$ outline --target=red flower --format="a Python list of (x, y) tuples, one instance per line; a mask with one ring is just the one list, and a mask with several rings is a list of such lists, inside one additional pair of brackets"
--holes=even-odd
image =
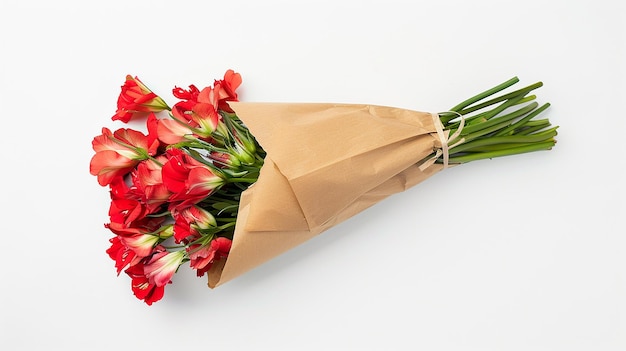
[[(118, 98), (116, 114), (112, 118), (126, 123), (140, 115), (147, 115), (147, 134), (131, 129), (119, 129), (114, 132), (102, 127), (102, 134), (93, 139), (92, 146), (95, 153), (90, 162), (90, 173), (96, 176), (100, 185), (109, 187), (111, 201), (109, 209), (110, 222), (104, 226), (115, 234), (106, 252), (114, 262), (118, 276), (123, 270), (131, 279), (131, 287), (134, 295), (149, 305), (163, 298), (165, 286), (172, 282), (172, 278), (182, 264), (189, 261), (199, 277), (204, 276), (216, 261), (227, 257), (232, 247), (232, 226), (236, 223), (228, 220), (222, 227), (210, 211), (199, 204), (234, 178), (242, 176), (257, 159), (256, 143), (236, 124), (228, 124), (226, 118), (232, 118), (239, 124), (228, 105), (228, 101), (238, 101), (237, 88), (242, 84), (241, 76), (232, 70), (227, 70), (222, 79), (214, 81), (214, 85), (200, 89), (193, 85), (186, 89), (175, 87), (171, 93), (180, 100), (171, 108), (136, 77), (127, 76)], [(158, 118), (155, 113), (170, 109), (169, 118)], [(227, 191), (224, 196), (232, 196)]]
[(205, 88), (202, 92), (192, 84), (188, 91), (176, 86), (173, 90), (173, 95), (183, 100), (175, 104), (171, 111), (173, 119), (167, 119), (159, 120), (157, 132), (160, 140), (167, 144), (174, 144), (185, 140), (185, 136), (192, 136), (205, 140), (209, 139), (211, 135), (216, 128), (219, 121), (219, 115), (216, 109), (216, 104), (209, 103), (207, 98), (203, 96), (209, 93), (205, 90), (212, 88)]
[(119, 241), (124, 247), (126, 249), (131, 251), (139, 258), (143, 258), (149, 256), (152, 252), (153, 248), (158, 244), (159, 236), (147, 233), (146, 231), (139, 228), (125, 228), (117, 223), (111, 223), (105, 226), (114, 233), (118, 235)]
[(223, 80), (215, 80), (214, 87), (217, 96), (218, 104), (218, 108), (232, 113), (233, 112), (226, 102), (229, 101), (238, 101), (238, 96), (235, 90), (241, 85), (242, 81), (241, 75), (239, 73), (235, 73), (232, 69), (226, 71)]
[(111, 201), (109, 209), (109, 215), (111, 222), (122, 224), (126, 226), (131, 226), (133, 222), (144, 218), (149, 212), (147, 207), (140, 200), (139, 196), (132, 192), (130, 190), (123, 178), (119, 177), (112, 180), (110, 184), (110, 193)]
[(212, 88), (204, 88), (199, 96), (199, 102), (193, 106), (191, 116), (192, 119), (195, 124), (195, 132), (201, 136), (207, 138), (215, 131), (220, 120), (220, 117), (217, 110), (217, 101), (212, 101), (214, 97), (212, 92)]
[(184, 100), (197, 101), (197, 97), (200, 91), (195, 85), (190, 85), (188, 90), (185, 90), (179, 87), (175, 87), (172, 92), (175, 97)]
[(166, 203), (171, 195), (171, 193), (163, 183), (162, 178), (162, 164), (168, 161), (164, 154), (155, 159), (146, 160), (139, 163), (136, 168), (131, 174), (132, 182), (136, 189), (136, 193), (141, 201), (145, 206), (148, 213), (153, 213), (159, 210), (161, 206)]
[(207, 229), (214, 228), (217, 224), (215, 217), (208, 211), (197, 206), (191, 206), (179, 211), (173, 211), (172, 214), (175, 220), (174, 229), (174, 238), (176, 243), (179, 243), (188, 238), (190, 241), (201, 236), (201, 232)]
[(149, 138), (141, 132), (130, 129), (118, 129), (113, 133), (106, 127), (102, 129), (102, 135), (95, 137), (92, 142), (93, 149), (96, 153), (92, 158), (90, 162), (90, 173), (97, 176), (99, 184), (103, 186), (111, 183), (111, 181), (117, 177), (122, 177), (127, 174), (142, 160), (147, 159), (149, 155), (155, 155), (159, 145), (158, 139), (149, 144)]
[(191, 112), (193, 108), (198, 102), (198, 98), (200, 91), (196, 86), (190, 84), (189, 90), (185, 90), (176, 86), (173, 90), (173, 95), (178, 98), (182, 100), (176, 103), (171, 110), (173, 117), (179, 121), (183, 121), (188, 122), (192, 121), (191, 116)]
[(150, 113), (147, 118), (146, 125), (148, 132), (148, 145), (152, 145), (156, 143), (155, 150), (164, 151), (159, 149), (164, 145), (160, 145), (158, 135), (158, 124), (160, 120), (156, 116), (154, 113)]
[(126, 123), (138, 114), (149, 112), (160, 112), (169, 108), (165, 101), (159, 97), (148, 88), (136, 77), (133, 78), (131, 75), (127, 75), (124, 85), (121, 88), (121, 92), (118, 98), (117, 105), (117, 112), (112, 118), (112, 120), (120, 120)]
[[(189, 100), (182, 101), (175, 104), (172, 110), (172, 115), (178, 123), (187, 123), (189, 129), (202, 138), (209, 138), (216, 128), (220, 120), (220, 117), (217, 109), (218, 105), (218, 101), (212, 87), (207, 87), (199, 92), (191, 92), (184, 94), (178, 93), (179, 96), (189, 97)], [(179, 129), (169, 123), (167, 126), (174, 130)]]
[[(175, 104), (172, 110), (173, 117), (179, 121), (183, 121), (187, 122), (197, 135), (203, 138), (209, 138), (216, 129), (220, 121), (219, 110), (233, 112), (226, 102), (229, 101), (237, 101), (238, 98), (236, 90), (242, 83), (241, 75), (229, 69), (225, 74), (223, 80), (215, 80), (214, 87), (206, 87), (200, 91), (195, 85), (190, 85), (188, 91), (178, 87), (173, 88), (173, 94), (178, 98), (184, 100)], [(168, 127), (173, 130), (178, 130), (170, 124)]]
[(109, 240), (111, 244), (110, 248), (105, 251), (111, 259), (115, 261), (115, 266), (117, 270), (118, 276), (122, 270), (127, 266), (132, 266), (138, 263), (142, 257), (139, 257), (122, 242), (119, 236), (115, 236)]
[(139, 263), (130, 267), (124, 271), (131, 279), (131, 288), (134, 294), (138, 299), (143, 300), (146, 304), (150, 305), (155, 302), (161, 300), (164, 295), (165, 286), (157, 286), (156, 284), (150, 283), (144, 272), (144, 264)]
[(172, 236), (173, 232), (172, 225), (167, 225), (161, 226), (163, 219), (145, 219), (134, 227), (127, 227), (122, 224), (113, 222), (106, 225), (105, 226), (119, 237), (120, 242), (124, 245), (126, 249), (132, 250), (139, 258), (147, 257), (151, 255), (153, 248), (157, 246), (159, 240)]
[(219, 187), (224, 184), (224, 180), (206, 165), (196, 160), (185, 152), (179, 149), (168, 149), (168, 162), (163, 165), (162, 172), (163, 183), (172, 194), (170, 198), (171, 205), (169, 209), (176, 209), (181, 210), (195, 204), (208, 196)]
[(197, 276), (200, 277), (204, 275), (211, 267), (215, 261), (227, 256), (232, 246), (232, 240), (224, 237), (218, 237), (210, 241), (210, 245), (191, 245), (189, 248), (190, 267), (197, 270)]
[(158, 243), (159, 237), (155, 235), (149, 234), (140, 234), (126, 237), (120, 237), (120, 239), (124, 245), (137, 254), (138, 257), (147, 257), (152, 251), (156, 243)]
[(173, 252), (161, 251), (153, 255), (149, 262), (144, 265), (144, 271), (149, 283), (161, 287), (171, 282), (171, 279), (178, 269), (186, 257), (186, 252), (182, 250)]
[(166, 144), (170, 145), (185, 141), (187, 136), (194, 136), (193, 129), (192, 125), (187, 125), (175, 120), (167, 119), (162, 119), (157, 121), (157, 134), (160, 141)]

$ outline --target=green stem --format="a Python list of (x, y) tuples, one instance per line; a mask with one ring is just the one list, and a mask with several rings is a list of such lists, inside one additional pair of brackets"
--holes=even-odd
[[(516, 135), (528, 135), (548, 127), (552, 124), (547, 120), (538, 120), (536, 121), (530, 121), (525, 124), (520, 130), (515, 132)], [(531, 125), (531, 122), (542, 122), (540, 123), (532, 123)]]
[[(543, 82), (538, 82), (513, 92), (497, 97), (477, 105), (468, 108), (458, 112), (462, 113), (460, 114), (465, 114), (473, 112), (492, 105), (499, 102), (511, 99), (515, 97), (520, 95), (524, 96), (529, 92), (543, 86)], [(527, 97), (531, 100), (537, 97), (533, 96)]]
[(461, 131), (461, 135), (466, 135), (483, 129), (488, 128), (493, 126), (519, 117), (531, 112), (533, 110), (538, 106), (538, 103), (534, 102), (511, 113), (495, 118), (490, 119), (482, 123), (473, 124), (466, 127)]
[(514, 77), (494, 87), (472, 97), (466, 100), (451, 108), (450, 111), (458, 112), (462, 110), (466, 107), (485, 98), (505, 89), (515, 84), (519, 81), (518, 77)]
[[(516, 77), (472, 97), (460, 103), (448, 111), (440, 113), (440, 119), (446, 131), (451, 135), (460, 130), (459, 136), (453, 140), (448, 140), (448, 145), (454, 145), (449, 151), (449, 164), (463, 163), (484, 159), (550, 149), (556, 144), (554, 138), (557, 134), (557, 127), (548, 129), (551, 125), (549, 120), (531, 120), (550, 107), (549, 102), (541, 106), (536, 102), (536, 96), (527, 94), (542, 86), (542, 82), (535, 83), (509, 93), (487, 99), (488, 97), (513, 85), (519, 81)], [(522, 106), (514, 111), (508, 110), (517, 104)], [(460, 122), (464, 122), (464, 129), (460, 129)], [(442, 163), (442, 156), (436, 161)], [(465, 116), (472, 112), (473, 116)]]
[(531, 113), (514, 123), (495, 134), (495, 136), (500, 136), (512, 133), (516, 130), (527, 124), (531, 119), (538, 115), (550, 106), (550, 104), (546, 103)]
[(258, 178), (230, 178), (226, 180), (229, 183), (254, 183), (256, 182)]
[(555, 145), (555, 141), (549, 141), (547, 142), (535, 143), (524, 146), (514, 148), (497, 150), (489, 152), (472, 153), (470, 154), (459, 156), (454, 156), (449, 158), (449, 163), (452, 164), (461, 163), (465, 163), (482, 159), (489, 159), (493, 158), (531, 152), (543, 150), (549, 150)]
[(232, 221), (234, 222), (229, 222), (220, 226), (217, 227), (217, 229), (219, 229), (221, 231), (228, 228), (232, 227), (236, 225), (236, 221)]
[[(484, 136), (488, 137), (488, 134), (492, 133), (501, 129), (509, 125), (509, 121), (504, 121), (497, 124), (493, 125), (489, 127), (481, 129), (477, 131), (467, 135), (462, 136), (460, 137), (464, 139), (463, 144), (468, 142)], [(453, 141), (449, 143), (453, 145), (457, 143), (457, 140), (453, 140)]]
[(225, 218), (217, 217), (216, 220), (221, 222), (225, 222), (232, 223), (236, 222), (237, 218)]
[[(485, 116), (490, 111), (486, 111), (476, 115), (470, 116), (465, 116), (464, 119), (466, 124), (476, 119), (478, 119)], [(536, 99), (536, 95), (530, 95), (524, 97), (516, 103), (511, 106), (514, 106), (524, 104), (528, 102), (532, 101)], [(450, 123), (450, 121), (446, 129), (454, 130), (452, 129), (457, 129), (461, 122), (461, 118), (458, 118), (458, 120), (454, 122)], [(464, 115), (466, 114), (462, 113), (460, 114)]]
[(496, 136), (487, 138), (479, 139), (456, 146), (450, 149), (450, 153), (457, 153), (467, 151), (472, 151), (476, 148), (485, 146), (505, 144), (525, 144), (545, 141), (557, 135), (556, 127), (541, 133), (526, 135)]

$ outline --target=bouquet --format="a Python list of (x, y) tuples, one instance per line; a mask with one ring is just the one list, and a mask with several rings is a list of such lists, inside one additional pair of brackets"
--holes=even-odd
[(520, 80), (516, 77), (463, 101), (446, 111), (435, 113), (364, 104), (316, 103), (251, 103), (239, 101), (236, 91), (243, 81), (240, 74), (229, 69), (222, 78), (202, 90), (191, 84), (186, 89), (176, 86), (171, 90), (176, 102), (171, 105), (148, 88), (139, 78), (128, 75), (121, 89), (112, 121), (146, 120), (145, 131), (123, 128), (112, 131), (105, 127), (92, 143), (94, 154), (90, 162), (90, 172), (110, 193), (109, 222), (104, 225), (113, 234), (106, 252), (113, 261), (118, 275), (123, 272), (129, 276), (133, 295), (149, 305), (163, 298), (165, 289), (180, 268), (188, 263), (198, 277), (206, 277), (210, 289), (219, 286), (366, 209), (392, 194), (404, 191), (446, 168), (478, 160), (551, 149), (556, 143), (557, 128), (547, 119), (536, 119), (550, 104), (538, 105), (533, 91), (542, 86), (541, 81), (507, 93)]

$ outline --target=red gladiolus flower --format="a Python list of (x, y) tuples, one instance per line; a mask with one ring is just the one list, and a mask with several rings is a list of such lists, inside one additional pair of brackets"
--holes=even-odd
[[(191, 117), (197, 126), (194, 129), (196, 133), (203, 137), (208, 138), (215, 131), (220, 120), (220, 117), (217, 110), (216, 105), (209, 103), (199, 102), (192, 108), (192, 112)], [(203, 92), (205, 91), (211, 88), (205, 88)], [(201, 94), (199, 98), (203, 97), (202, 96), (202, 91)]]
[(117, 105), (117, 112), (112, 118), (112, 120), (120, 120), (125, 123), (129, 122), (134, 117), (138, 114), (150, 112), (160, 112), (169, 108), (165, 101), (159, 97), (148, 88), (136, 77), (133, 78), (131, 75), (127, 75), (125, 83), (121, 88), (121, 92), (118, 98)]
[(170, 198), (171, 205), (170, 210), (174, 209), (181, 210), (195, 204), (211, 194), (215, 190), (219, 187), (224, 184), (224, 180), (206, 165), (194, 159), (190, 155), (179, 149), (170, 149), (168, 152), (168, 162), (163, 165), (162, 173), (163, 183), (172, 194)]
[(190, 169), (194, 167), (199, 167), (204, 166), (197, 161), (191, 158), (183, 151), (179, 149), (173, 148), (168, 150), (166, 155), (169, 161), (164, 164), (162, 171), (162, 178), (164, 183), (168, 189), (175, 194), (180, 193), (184, 193), (186, 188), (186, 182)]
[(178, 215), (174, 215), (175, 220), (174, 229), (174, 241), (178, 244), (184, 241), (187, 243), (192, 241), (199, 236), (192, 228), (190, 223), (182, 216)]
[(187, 136), (193, 136), (194, 134), (191, 125), (186, 125), (179, 122), (175, 120), (164, 119), (157, 122), (157, 134), (160, 141), (166, 144), (171, 145), (179, 143), (185, 141)]
[(176, 103), (171, 110), (173, 117), (179, 121), (191, 122), (191, 112), (193, 108), (198, 102), (198, 98), (200, 91), (196, 86), (190, 84), (189, 90), (185, 90), (176, 86), (173, 90), (173, 95), (178, 98), (182, 100)]
[(158, 252), (151, 258), (149, 262), (144, 265), (144, 271), (149, 283), (161, 287), (171, 282), (171, 278), (176, 272), (186, 256), (186, 252), (182, 250), (180, 251), (168, 252), (166, 251)]
[(175, 87), (172, 92), (175, 97), (179, 99), (184, 100), (197, 101), (197, 97), (200, 91), (195, 85), (190, 85), (188, 90), (185, 90), (179, 87)]
[[(182, 94), (178, 91), (178, 96), (185, 96), (192, 99), (177, 103), (172, 110), (172, 115), (177, 122), (181, 123), (187, 123), (190, 129), (201, 138), (209, 138), (216, 128), (220, 120), (220, 117), (217, 108), (218, 104), (218, 100), (215, 95), (212, 87), (206, 87), (202, 91), (197, 92)], [(178, 130), (181, 127), (176, 127), (170, 124), (166, 125), (174, 130)]]
[(120, 237), (120, 239), (124, 245), (134, 252), (140, 257), (145, 257), (149, 255), (152, 251), (155, 245), (159, 242), (159, 237), (155, 235), (151, 234), (140, 234), (127, 237)]
[(155, 161), (151, 159), (140, 162), (137, 166), (136, 170), (131, 173), (132, 182), (136, 189), (136, 193), (140, 197), (140, 201), (144, 204), (148, 213), (155, 213), (162, 205), (166, 203), (171, 195), (171, 193), (163, 183), (162, 178), (162, 164), (167, 162), (167, 158), (164, 156), (158, 156)]
[(218, 91), (212, 87), (204, 87), (206, 88), (202, 89), (198, 96), (198, 103), (201, 103), (212, 107), (213, 110), (217, 110), (218, 106), (219, 98), (219, 91)]
[(235, 90), (241, 85), (242, 81), (241, 75), (239, 73), (235, 73), (232, 69), (226, 71), (223, 80), (216, 80), (214, 84), (214, 88), (216, 92), (218, 103), (218, 108), (232, 113), (233, 111), (227, 103), (227, 101), (238, 101), (238, 96)]
[[(114, 235), (106, 252), (113, 261), (118, 275), (123, 271), (130, 277), (133, 294), (149, 305), (163, 298), (165, 289), (182, 264), (189, 261), (199, 278), (206, 274), (214, 263), (227, 257), (231, 249), (237, 213), (235, 207), (241, 191), (256, 180), (265, 154), (227, 104), (231, 101), (238, 101), (237, 89), (242, 84), (241, 76), (232, 70), (227, 70), (222, 79), (214, 81), (214, 85), (200, 89), (193, 85), (186, 89), (175, 87), (171, 92), (179, 101), (171, 108), (136, 77), (128, 75), (119, 95), (116, 114), (112, 118), (126, 123), (139, 116), (146, 116), (147, 133), (127, 128), (114, 131), (102, 127), (102, 134), (93, 139), (92, 146), (95, 152), (90, 162), (90, 173), (96, 177), (100, 186), (108, 186), (110, 191), (109, 222), (105, 225)], [(169, 109), (161, 117), (156, 113)]]
[(102, 129), (102, 135), (95, 137), (92, 142), (93, 149), (96, 153), (92, 158), (90, 162), (90, 173), (97, 176), (99, 184), (103, 186), (110, 184), (113, 179), (117, 177), (122, 177), (132, 171), (137, 164), (142, 160), (147, 159), (149, 155), (155, 155), (159, 145), (158, 139), (149, 144), (149, 138), (141, 132), (130, 129), (118, 129), (113, 133), (106, 127)]
[(141, 258), (149, 256), (160, 239), (169, 237), (173, 234), (172, 225), (161, 226), (163, 220), (159, 219), (143, 220), (144, 225), (135, 227), (126, 227), (121, 224), (112, 222), (106, 225), (106, 227), (118, 236), (120, 241), (125, 247), (125, 248), (133, 251), (137, 257)]
[(111, 244), (110, 248), (105, 251), (111, 259), (115, 261), (115, 266), (117, 270), (118, 276), (124, 268), (128, 266), (132, 266), (138, 263), (142, 258), (142, 257), (137, 256), (135, 252), (129, 249), (121, 240), (119, 236), (115, 236), (109, 240)]
[(112, 180), (110, 184), (110, 193), (111, 201), (109, 209), (109, 216), (112, 223), (119, 223), (127, 226), (132, 226), (132, 223), (137, 220), (141, 220), (150, 212), (143, 202), (141, 202), (139, 196), (132, 192), (130, 190), (123, 178), (119, 177)]
[(154, 113), (150, 113), (147, 118), (146, 125), (148, 132), (148, 145), (155, 145), (153, 150), (162, 151), (160, 149), (161, 147), (158, 136), (158, 124), (160, 120), (156, 116)]
[(124, 271), (131, 279), (131, 288), (134, 294), (138, 299), (143, 300), (146, 304), (150, 305), (155, 302), (161, 300), (164, 295), (165, 286), (157, 286), (149, 281), (144, 272), (144, 264), (139, 263), (130, 267)]
[(211, 267), (215, 261), (227, 256), (232, 246), (232, 240), (224, 237), (218, 237), (210, 241), (210, 245), (190, 245), (188, 253), (190, 260), (190, 267), (197, 270), (197, 276), (200, 277), (204, 275)]
[[(215, 80), (214, 87), (207, 87), (201, 90), (191, 84), (188, 91), (178, 87), (174, 87), (173, 92), (174, 96), (184, 100), (175, 104), (172, 110), (172, 115), (177, 121), (186, 121), (193, 130), (195, 134), (202, 138), (209, 138), (216, 129), (220, 121), (219, 110), (224, 110), (229, 112), (233, 112), (225, 101), (237, 101), (237, 95), (235, 91), (240, 85), (242, 81), (240, 75), (232, 70), (228, 70), (225, 74), (223, 80)], [(181, 137), (181, 129), (170, 123), (165, 125), (175, 133), (173, 134)]]
[[(215, 107), (212, 103), (208, 103), (206, 98), (201, 97), (201, 93), (195, 86), (191, 85), (189, 91), (176, 87), (173, 91), (175, 96), (186, 100), (176, 103), (172, 109), (172, 120), (167, 119), (159, 120), (157, 132), (161, 141), (167, 144), (175, 144), (179, 142), (184, 141), (186, 137), (193, 136), (204, 140), (208, 140), (219, 122), (219, 115)], [(206, 91), (202, 96), (207, 95)]]
[(175, 220), (174, 231), (174, 238), (177, 244), (181, 242), (185, 239), (190, 238), (190, 241), (201, 236), (201, 231), (215, 227), (217, 224), (215, 217), (208, 211), (198, 206), (192, 206), (179, 211), (173, 211), (172, 214)]

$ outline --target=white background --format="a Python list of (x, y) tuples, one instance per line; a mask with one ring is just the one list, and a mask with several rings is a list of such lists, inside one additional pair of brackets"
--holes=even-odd
[[(450, 1), (101, 1), (2, 1), (0, 5), (1, 198), (2, 224), (0, 346), (12, 350), (480, 350), (626, 350), (626, 267), (624, 153), (626, 74), (626, 2), (604, 0)], [(176, 274), (163, 299), (150, 307), (133, 297), (126, 274), (118, 276), (106, 252), (111, 234), (102, 225), (107, 222), (108, 194), (89, 173), (92, 139), (105, 126), (113, 129), (123, 126), (110, 120), (125, 74), (137, 75), (156, 92), (167, 97), (174, 86), (209, 85), (231, 67), (242, 74), (241, 101), (349, 102), (379, 104), (425, 111), (441, 111), (474, 94), (517, 75), (520, 87), (541, 80), (546, 85), (537, 91), (538, 101), (553, 104), (544, 116), (560, 127), (557, 147), (549, 151), (476, 162), (447, 170), (408, 191), (394, 196), (304, 244), (213, 291), (186, 266)]]

